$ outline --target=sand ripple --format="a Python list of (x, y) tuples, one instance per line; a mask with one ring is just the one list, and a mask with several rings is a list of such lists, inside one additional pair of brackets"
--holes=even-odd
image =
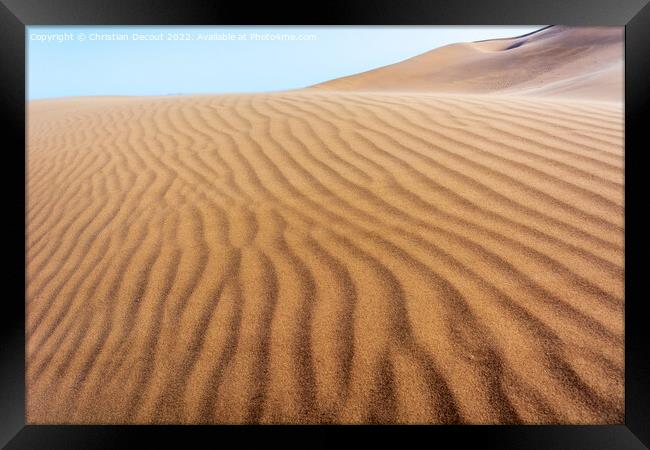
[(623, 204), (623, 112), (617, 103), (497, 96), (335, 92), (307, 90), (261, 95), (67, 99), (32, 102), (29, 107), (28, 162), (27, 413), (31, 423), (185, 423), (300, 422), (517, 423), (621, 423), (623, 419)]

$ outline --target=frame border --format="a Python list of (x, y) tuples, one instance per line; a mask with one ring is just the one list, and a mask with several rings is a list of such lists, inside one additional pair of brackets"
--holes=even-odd
[[(645, 299), (640, 296), (645, 249), (635, 243), (648, 227), (640, 209), (645, 134), (643, 118), (650, 112), (650, 0), (493, 0), (487, 2), (428, 0), (403, 0), (398, 3), (387, 0), (330, 0), (320, 8), (271, 2), (254, 6), (237, 2), (195, 0), (191, 5), (179, 0), (51, 0), (46, 3), (38, 0), (0, 0), (0, 119), (11, 142), (5, 154), (11, 157), (5, 191), (10, 193), (9, 233), (5, 235), (5, 248), (13, 264), (5, 271), (11, 290), (6, 296), (0, 321), (0, 444), (10, 449), (35, 448), (138, 448), (138, 442), (165, 447), (230, 438), (241, 444), (247, 443), (255, 430), (265, 437), (286, 437), (285, 431), (304, 432), (332, 430), (320, 444), (326, 444), (336, 434), (336, 441), (348, 440), (350, 431), (363, 431), (386, 442), (394, 439), (399, 444), (407, 432), (425, 438), (453, 442), (454, 447), (474, 446), (535, 449), (643, 449), (650, 445), (650, 338), (643, 313)], [(77, 426), (25, 425), (25, 240), (13, 238), (25, 232), (25, 193), (18, 195), (25, 183), (25, 69), (26, 27), (33, 25), (299, 25), (488, 25), (520, 25), (544, 24), (625, 26), (625, 241), (634, 244), (625, 246), (625, 424), (596, 426), (561, 425), (483, 426), (470, 425), (404, 426), (375, 427), (265, 426)]]

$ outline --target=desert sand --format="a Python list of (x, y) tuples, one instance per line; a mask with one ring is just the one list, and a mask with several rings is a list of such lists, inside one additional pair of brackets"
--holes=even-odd
[(96, 97), (33, 101), (28, 104), (27, 181), (27, 421), (40, 423), (622, 423), (624, 410), (624, 178), (622, 28), (571, 29), (552, 27), (528, 36), (444, 47), (397, 64), (301, 90), (262, 94), (149, 97)]

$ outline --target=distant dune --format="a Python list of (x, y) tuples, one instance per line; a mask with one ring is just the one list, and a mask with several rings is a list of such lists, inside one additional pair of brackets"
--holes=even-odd
[(363, 91), (421, 91), (467, 93), (492, 93), (537, 96), (554, 96), (592, 100), (623, 101), (623, 49), (624, 29), (620, 27), (568, 27), (552, 26), (533, 33), (514, 38), (455, 44), (439, 48), (401, 62), (359, 74), (329, 81), (315, 86), (324, 89)]
[(31, 102), (28, 107), (27, 194), (27, 420), (33, 423), (623, 423), (624, 406), (624, 177), (621, 29), (570, 29), (553, 27), (524, 37), (447, 46), (398, 64), (297, 91), (250, 95), (74, 98)]

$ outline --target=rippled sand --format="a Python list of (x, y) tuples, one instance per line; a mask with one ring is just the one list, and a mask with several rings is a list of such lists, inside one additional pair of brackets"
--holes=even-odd
[(27, 414), (29, 423), (360, 423), (622, 423), (624, 410), (623, 248), (624, 240), (623, 104), (549, 97), (418, 92), (366, 92), (320, 88), (260, 95), (76, 98), (30, 102), (28, 109), (27, 265)]

